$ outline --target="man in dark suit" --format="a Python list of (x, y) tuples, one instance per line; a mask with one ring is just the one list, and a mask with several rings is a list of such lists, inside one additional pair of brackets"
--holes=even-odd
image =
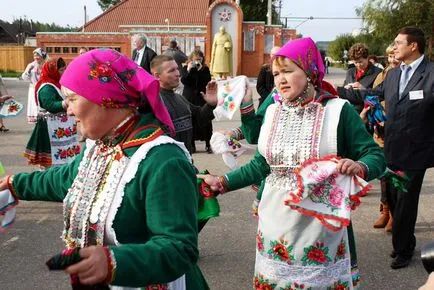
[(134, 43), (136, 48), (133, 50), (132, 59), (140, 66), (148, 72), (151, 73), (150, 66), (150, 64), (153, 58), (157, 55), (156, 52), (149, 47), (146, 46), (147, 42), (147, 41), (146, 37), (141, 37), (137, 39), (136, 39)]
[(384, 97), (386, 106), (387, 118), (385, 125), (385, 155), (388, 167), (394, 170), (403, 170), (410, 179), (406, 186), (406, 192), (393, 188), (388, 199), (393, 219), (392, 237), (393, 251), (391, 255), (394, 259), (390, 265), (394, 269), (408, 267), (416, 245), (416, 240), (414, 233), (418, 210), (419, 196), (426, 169), (434, 166), (434, 63), (429, 61), (424, 55), (426, 41), (423, 31), (414, 27), (405, 27), (400, 30), (394, 41), (393, 47), (396, 60), (402, 61), (400, 67), (390, 70), (383, 83), (373, 90), (354, 90), (341, 95), (354, 103), (363, 104), (363, 96), (368, 95), (378, 95)]

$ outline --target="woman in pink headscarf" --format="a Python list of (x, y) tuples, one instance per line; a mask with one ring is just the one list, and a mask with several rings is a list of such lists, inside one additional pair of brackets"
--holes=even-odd
[[(350, 211), (360, 203), (359, 197), (369, 189), (364, 179), (371, 180), (381, 174), (385, 168), (383, 153), (366, 131), (358, 115), (350, 104), (323, 89), (324, 66), (318, 49), (310, 37), (290, 41), (275, 54), (272, 64), (275, 85), (281, 99), (267, 108), (258, 140), (258, 150), (251, 162), (239, 169), (223, 176), (201, 175), (211, 188), (221, 193), (238, 189), (265, 179), (265, 183), (258, 211), (258, 223), (254, 287), (260, 289), (355, 289), (359, 279), (355, 276), (353, 281), (351, 265), (348, 226), (350, 222)], [(243, 111), (254, 111), (250, 95), (246, 95), (242, 105)]]
[(65, 71), (60, 81), (62, 92), (66, 95), (68, 115), (73, 116), (82, 135), (88, 139), (86, 148), (69, 164), (51, 168), (44, 172), (23, 173), (7, 177), (0, 181), (0, 190), (9, 189), (0, 200), (9, 200), (7, 208), (11, 208), (19, 200), (41, 200), (64, 202), (64, 228), (62, 236), (67, 250), (47, 264), (53, 269), (66, 268), (75, 289), (83, 289), (80, 285), (97, 285), (95, 289), (122, 289), (140, 289), (209, 289), (196, 263), (198, 256), (197, 240), (198, 236), (197, 221), (198, 197), (195, 172), (188, 152), (183, 144), (164, 135), (164, 131), (174, 132), (173, 124), (165, 107), (159, 97), (159, 83), (153, 77), (124, 55), (109, 49), (97, 49), (84, 54), (73, 60)]

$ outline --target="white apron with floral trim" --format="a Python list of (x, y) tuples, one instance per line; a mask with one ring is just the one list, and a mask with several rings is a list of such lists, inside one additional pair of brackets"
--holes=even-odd
[(289, 197), (289, 193), (297, 190), (298, 186), (295, 172), (297, 168), (308, 160), (314, 158), (337, 154), (337, 129), (341, 111), (345, 101), (338, 99), (330, 99), (325, 107), (318, 103), (312, 102), (303, 107), (290, 107), (286, 105), (272, 104), (267, 110), (258, 141), (258, 150), (266, 158), (271, 170), (270, 174), (267, 178), (258, 211), (259, 220), (258, 225), (254, 284), (256, 289), (328, 289), (353, 289), (351, 273), (350, 256), (346, 226), (336, 232), (324, 226), (317, 217), (304, 214), (285, 204)]

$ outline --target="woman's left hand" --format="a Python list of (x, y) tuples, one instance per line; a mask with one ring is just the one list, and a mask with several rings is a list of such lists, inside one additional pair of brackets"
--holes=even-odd
[(362, 176), (364, 175), (364, 171), (361, 165), (358, 163), (350, 159), (342, 159), (338, 161), (337, 169), (340, 174), (350, 175), (353, 176), (357, 175)]
[(81, 283), (86, 285), (90, 285), (97, 284), (104, 281), (107, 277), (108, 273), (108, 264), (107, 257), (104, 250), (102, 246), (93, 246), (84, 248), (79, 251), (80, 256), (82, 259), (80, 262), (68, 267), (65, 271), (70, 274), (77, 274)]

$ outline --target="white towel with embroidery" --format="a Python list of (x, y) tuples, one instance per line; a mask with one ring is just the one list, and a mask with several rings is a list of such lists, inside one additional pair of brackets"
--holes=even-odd
[(1, 191), (0, 192), (0, 217), (4, 217), (1, 219), (0, 226), (0, 232), (4, 232), (8, 228), (14, 223), (16, 212), (15, 206), (17, 205), (18, 201), (16, 200), (8, 189)]
[(238, 76), (231, 79), (225, 80), (221, 80), (217, 81), (217, 90), (218, 102), (216, 107), (213, 112), (215, 117), (217, 121), (222, 120), (231, 120), (233, 117), (235, 112), (238, 110), (246, 92), (246, 88), (248, 84), (248, 80), (246, 76)]
[(210, 144), (212, 149), (215, 154), (222, 154), (222, 157), (225, 164), (232, 170), (238, 169), (239, 167), (236, 159), (240, 156), (247, 151), (252, 152), (256, 149), (256, 146), (249, 145), (241, 142), (233, 138), (228, 138), (222, 133), (218, 132), (214, 132), (210, 140)]

